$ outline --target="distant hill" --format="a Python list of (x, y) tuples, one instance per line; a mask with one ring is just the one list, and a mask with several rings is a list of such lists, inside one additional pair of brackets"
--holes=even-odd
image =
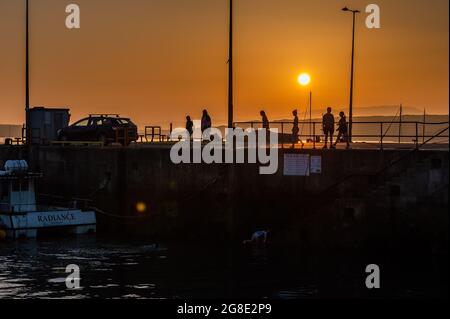
[[(359, 107), (355, 107), (354, 112), (354, 116), (374, 116), (382, 114), (387, 115), (391, 115), (393, 116), (399, 112), (400, 105), (396, 105), (394, 106), (381, 106)], [(403, 115), (423, 115), (423, 108), (422, 110), (418, 108), (409, 106), (403, 106)]]
[[(399, 113), (400, 105), (394, 105), (390, 106), (377, 106), (359, 107), (355, 107), (352, 114), (356, 117), (377, 116), (381, 115), (386, 116), (394, 116)], [(403, 115), (423, 115), (424, 110), (420, 108), (411, 106), (403, 106)], [(348, 117), (348, 106), (343, 107), (345, 108), (339, 107), (334, 107), (333, 110), (336, 116), (337, 116), (342, 109)], [(325, 109), (320, 111), (313, 110), (313, 117), (321, 117), (326, 111)], [(309, 116), (309, 114), (306, 115)]]
[[(390, 115), (382, 116), (378, 115), (370, 116), (362, 116), (354, 115), (353, 120), (357, 122), (357, 121), (362, 122), (390, 122), (394, 120), (394, 115)], [(426, 115), (426, 122), (432, 123), (449, 122), (449, 115)], [(402, 115), (402, 121), (407, 122), (423, 122), (423, 115)], [(314, 122), (320, 122), (322, 117), (321, 115), (319, 116), (314, 116), (312, 120)], [(284, 119), (280, 120), (273, 120), (279, 122), (292, 122), (292, 119)], [(339, 115), (334, 114), (337, 120), (338, 116)], [(395, 121), (399, 121), (398, 115)], [(256, 120), (253, 122), (260, 122), (260, 120)], [(309, 122), (309, 119), (306, 119), (305, 122)], [(302, 119), (299, 120), (302, 122)]]
[[(394, 116), (354, 116), (354, 121), (369, 122), (389, 122), (393, 120)], [(449, 122), (449, 115), (428, 115), (425, 117), (425, 121), (430, 123)], [(407, 122), (423, 122), (424, 118), (423, 115), (402, 115), (402, 121)], [(399, 121), (399, 117), (397, 117), (396, 121)]]

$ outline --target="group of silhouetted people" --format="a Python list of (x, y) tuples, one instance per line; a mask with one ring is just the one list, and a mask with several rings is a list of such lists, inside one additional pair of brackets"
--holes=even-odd
[(328, 106), (327, 113), (323, 117), (322, 124), (325, 137), (325, 142), (324, 149), (328, 148), (328, 137), (330, 141), (330, 148), (335, 149), (338, 142), (340, 142), (343, 137), (347, 144), (347, 148), (350, 148), (350, 143), (348, 133), (348, 127), (346, 118), (345, 114), (342, 110), (339, 115), (340, 117), (338, 124), (338, 137), (333, 145), (333, 137), (335, 130), (335, 119), (332, 113), (332, 108)]
[[(210, 129), (212, 126), (212, 122), (211, 118), (206, 109), (204, 109), (202, 113), (201, 125), (201, 129), (202, 133), (208, 129)], [(194, 124), (190, 116), (188, 115), (186, 118), (186, 129), (190, 135), (191, 137), (193, 134)]]
[[(350, 143), (348, 133), (348, 129), (347, 120), (344, 112), (340, 112), (340, 117), (337, 130), (338, 134), (336, 141), (333, 144), (333, 137), (335, 130), (335, 119), (332, 113), (332, 109), (333, 108), (329, 107), (326, 114), (323, 116), (322, 123), (323, 130), (325, 137), (325, 142), (324, 149), (328, 148), (328, 139), (330, 142), (330, 148), (335, 149), (337, 144), (343, 139), (347, 142), (347, 148), (350, 148)], [(292, 134), (292, 139), (293, 145), (299, 141), (300, 141), (303, 147), (303, 142), (299, 138), (299, 134), (300, 130), (299, 125), (298, 111), (295, 109), (292, 113), (294, 117), (293, 123)], [(260, 114), (262, 118), (262, 128), (269, 130), (270, 128), (269, 121), (265, 111), (261, 111)]]
[[(349, 148), (350, 144), (348, 132), (348, 126), (346, 117), (344, 112), (341, 111), (339, 115), (340, 117), (337, 130), (338, 134), (336, 141), (333, 144), (333, 136), (335, 132), (335, 119), (332, 113), (332, 108), (328, 106), (327, 113), (323, 116), (322, 123), (323, 132), (325, 136), (325, 142), (324, 149), (328, 149), (328, 141), (330, 141), (330, 148), (335, 149), (337, 144), (344, 139), (347, 144), (347, 148)], [(299, 137), (300, 130), (299, 125), (298, 110), (293, 110), (292, 115), (294, 116), (292, 132), (292, 141), (293, 145), (299, 141), (300, 141), (303, 147), (303, 143)], [(208, 129), (212, 128), (212, 120), (206, 109), (204, 109), (202, 114), (201, 125), (201, 129), (202, 133)], [(259, 111), (262, 119), (262, 128), (268, 131), (270, 130), (270, 123), (265, 111)], [(186, 118), (186, 129), (192, 137), (193, 134), (194, 124), (189, 114)]]

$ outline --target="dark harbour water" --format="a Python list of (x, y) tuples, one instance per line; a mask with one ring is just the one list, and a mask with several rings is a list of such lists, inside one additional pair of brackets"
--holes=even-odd
[[(328, 298), (448, 298), (447, 257), (397, 253), (374, 254), (370, 252), (352, 251), (321, 254), (312, 251), (304, 252), (299, 247), (273, 246), (258, 249), (239, 246), (225, 248), (194, 245), (158, 245), (142, 242), (129, 242), (93, 237), (84, 238), (32, 240), (0, 243), (0, 298), (167, 298), (171, 299), (216, 298), (268, 298), (285, 299)], [(378, 263), (381, 269), (381, 289), (375, 292), (369, 291), (365, 286), (365, 267), (370, 263)], [(81, 289), (68, 291), (65, 284), (65, 267), (70, 264), (78, 265), (81, 272)]]

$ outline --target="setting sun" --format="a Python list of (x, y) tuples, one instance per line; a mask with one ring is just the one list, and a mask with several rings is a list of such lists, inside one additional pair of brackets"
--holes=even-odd
[(306, 73), (303, 73), (298, 76), (298, 83), (303, 86), (305, 86), (309, 84), (311, 80), (310, 75)]

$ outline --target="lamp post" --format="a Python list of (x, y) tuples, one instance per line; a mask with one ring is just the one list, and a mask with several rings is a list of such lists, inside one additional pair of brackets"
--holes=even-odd
[(26, 99), (25, 103), (26, 109), (28, 112), (30, 106), (29, 101), (29, 4), (28, 0), (26, 0), (26, 51), (26, 80), (26, 89), (25, 87), (26, 93)]
[(228, 69), (228, 128), (233, 128), (233, 0), (229, 0), (229, 46)]
[(26, 11), (26, 15), (25, 19), (26, 19), (25, 42), (26, 49), (25, 58), (25, 132), (26, 144), (29, 145), (31, 141), (30, 125), (29, 120), (30, 99), (29, 88), (29, 0), (25, 0)]
[(354, 10), (347, 8), (349, 7), (344, 7), (341, 11), (347, 12), (351, 12), (352, 14), (353, 19), (352, 36), (352, 44), (351, 65), (351, 69), (350, 88), (350, 92), (349, 113), (349, 142), (352, 142), (352, 137), (353, 115), (353, 94), (354, 72), (354, 66), (355, 44), (355, 30), (356, 14), (361, 12), (358, 10)]

